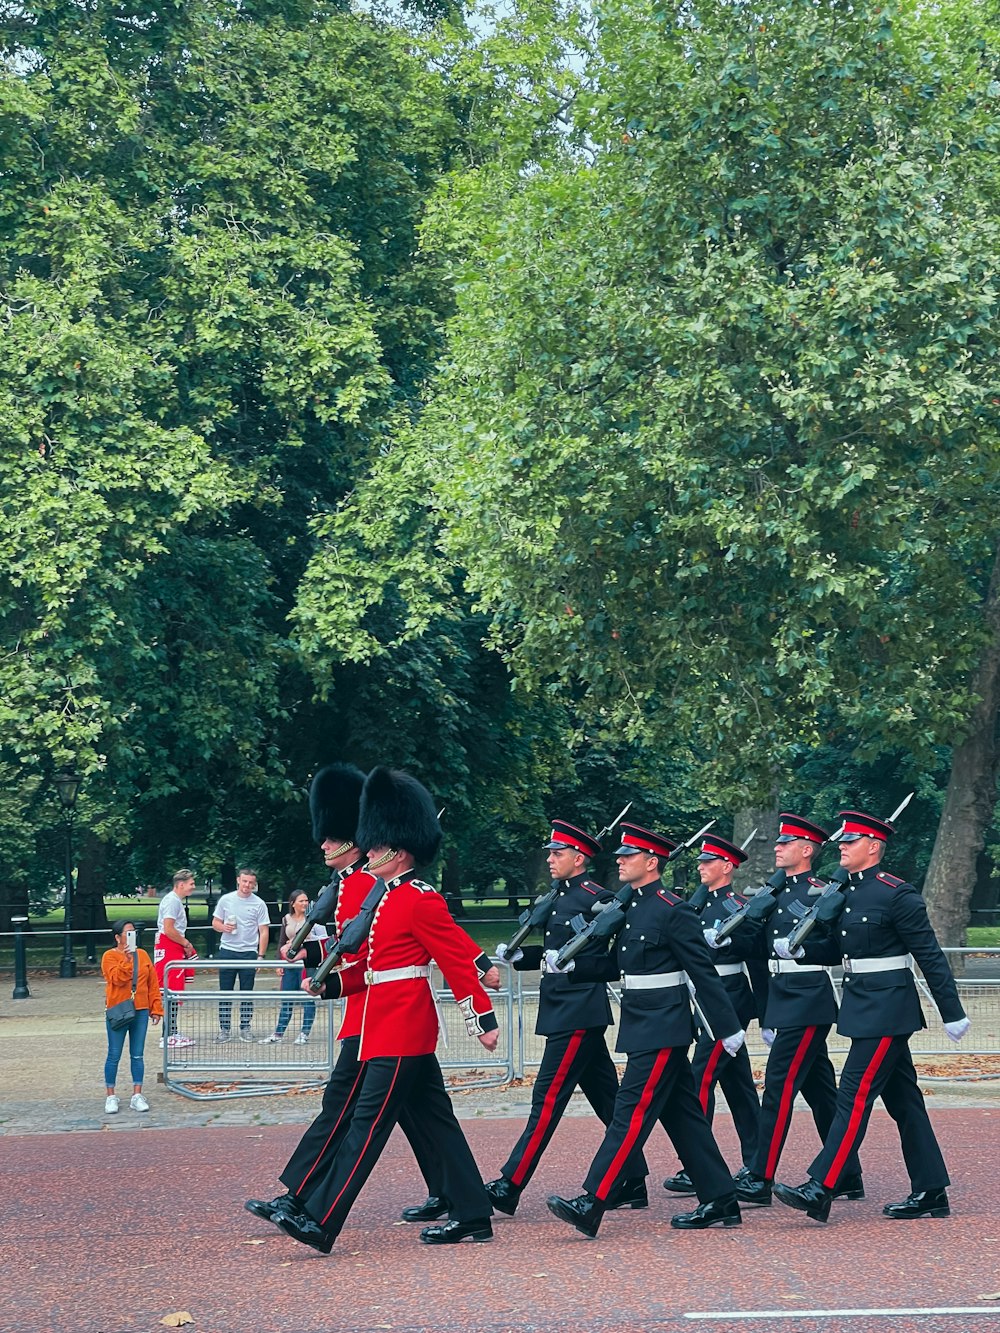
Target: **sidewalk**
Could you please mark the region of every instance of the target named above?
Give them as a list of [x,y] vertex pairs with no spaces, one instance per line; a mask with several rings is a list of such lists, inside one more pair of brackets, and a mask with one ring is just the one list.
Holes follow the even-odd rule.
[[[117,1116],[104,1116],[103,1064],[106,1051],[103,980],[97,975],[63,980],[51,973],[29,976],[30,999],[11,1000],[12,981],[0,996],[0,1136],[87,1130],[126,1130],[214,1125],[249,1126],[309,1123],[320,1109],[320,1091],[203,1102],[192,1101],[164,1088],[156,1078],[163,1064],[155,1028],[146,1043],[146,1093],[152,1110],[143,1116],[129,1111],[127,1096],[122,1097],[123,1110]],[[454,1093],[457,1114],[463,1118],[527,1118],[531,1093],[530,1081],[491,1088],[463,1089]],[[952,1106],[1000,1106],[1000,1079],[967,1082],[951,1081],[924,1084],[928,1099]],[[755,1073],[761,1073],[764,1059],[754,1030],[751,1051]],[[593,1115],[588,1104],[577,1093],[569,1114]],[[118,1095],[129,1087],[127,1053],[119,1070]],[[525,1014],[526,1029],[533,1028],[533,1011]],[[929,1063],[936,1072],[942,1065],[936,1058]],[[982,1061],[963,1061],[959,1052],[958,1063],[974,1065]]]

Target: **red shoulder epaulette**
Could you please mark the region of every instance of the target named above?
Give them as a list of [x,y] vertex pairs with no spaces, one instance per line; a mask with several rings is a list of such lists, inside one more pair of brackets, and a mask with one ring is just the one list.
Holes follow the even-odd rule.
[[677,905],[683,901],[679,896],[664,888],[657,890],[657,896],[666,902],[669,906],[673,906]]
[[908,882],[887,872],[878,872],[876,878],[882,882],[892,887],[897,887]]
[[813,887],[825,887],[826,880],[824,881],[811,875],[806,877],[809,884]]
[[594,881],[584,880],[580,886],[595,895],[604,892],[603,886],[602,886]]

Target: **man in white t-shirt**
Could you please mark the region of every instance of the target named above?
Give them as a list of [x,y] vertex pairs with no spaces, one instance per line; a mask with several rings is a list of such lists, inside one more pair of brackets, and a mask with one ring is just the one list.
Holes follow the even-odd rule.
[[[255,870],[244,868],[237,873],[237,889],[220,897],[212,923],[221,938],[218,956],[220,962],[246,964],[239,967],[220,967],[220,990],[233,992],[238,979],[241,992],[254,989],[257,961],[265,956],[269,937],[269,915],[267,906],[256,893],[257,879]],[[243,999],[240,1004],[239,1040],[246,1042],[254,1041],[251,1029],[253,1011],[252,1002]],[[231,1003],[221,1002],[219,1014],[220,1030],[217,1040],[223,1042],[231,1041]]]
[[193,1046],[194,1039],[177,1032],[178,995],[183,992],[188,979],[193,976],[193,971],[175,966],[164,979],[166,964],[196,957],[196,951],[186,938],[187,925],[186,900],[195,890],[195,877],[193,871],[183,868],[173,874],[172,888],[164,897],[159,906],[153,956],[154,968],[162,991],[167,999],[165,1029],[161,1043],[173,1048]]

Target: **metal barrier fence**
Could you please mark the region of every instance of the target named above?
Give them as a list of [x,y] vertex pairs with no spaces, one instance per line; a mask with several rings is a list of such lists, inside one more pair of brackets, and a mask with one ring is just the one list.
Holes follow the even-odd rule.
[[[179,962],[167,964],[164,976],[192,967],[197,975],[182,993],[164,991],[167,1016],[164,1023],[163,1076],[167,1088],[198,1101],[318,1088],[328,1079],[334,1063],[334,1035],[342,1017],[343,1002],[313,1001],[303,991],[279,991],[270,980],[283,963],[263,961],[249,965],[236,962]],[[436,1053],[452,1087],[469,1088],[500,1085],[514,1078],[514,1008],[510,986],[490,994],[501,1032],[497,1047],[492,1053],[466,1031],[464,1019],[436,970],[431,978],[445,1030]],[[244,991],[199,988],[199,976],[212,971],[255,972],[255,988]],[[278,1041],[271,1040],[280,1024],[283,1034]]]

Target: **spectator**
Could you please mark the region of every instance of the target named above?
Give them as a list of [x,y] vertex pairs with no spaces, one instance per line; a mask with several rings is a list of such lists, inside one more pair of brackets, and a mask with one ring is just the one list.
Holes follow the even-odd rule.
[[194,978],[194,969],[173,968],[164,981],[167,963],[196,958],[196,951],[186,938],[188,923],[185,901],[195,890],[195,873],[186,867],[174,872],[171,890],[164,896],[158,911],[156,936],[154,942],[154,964],[159,987],[167,991],[167,1011],[164,1037],[160,1041],[160,1046],[166,1045],[171,1048],[188,1047],[194,1044],[194,1039],[178,1032],[178,1010],[181,1002],[177,997],[184,992],[187,980]]
[[128,1026],[114,1030],[106,1020],[108,1048],[105,1064],[106,1114],[117,1114],[120,1108],[115,1086],[118,1068],[124,1047],[125,1038],[128,1034],[133,1092],[129,1108],[137,1112],[148,1112],[150,1106],[142,1094],[144,1074],[144,1047],[149,1021],[157,1024],[163,1014],[160,987],[152,961],[146,951],[137,948],[135,926],[130,922],[121,919],[114,924],[115,947],[106,951],[102,958],[101,966],[106,985],[106,1009],[129,998],[133,987],[133,973],[136,977],[134,998],[135,1014]]
[[[280,988],[283,992],[300,990],[303,979],[312,977],[323,956],[323,943],[327,938],[327,930],[322,924],[314,924],[302,947],[293,957],[288,955],[286,946],[304,923],[310,900],[306,890],[292,891],[288,901],[288,912],[282,919],[278,943],[278,955],[290,964],[302,960],[306,967],[289,966],[279,970]],[[287,1000],[282,1003],[274,1033],[261,1039],[261,1044],[279,1042],[283,1037],[290,1021],[293,1007]],[[295,1039],[295,1044],[305,1044],[308,1040],[315,1019],[316,1005],[310,1001],[303,1006],[302,1030]]]
[[[256,871],[244,867],[238,871],[236,891],[221,895],[211,925],[222,937],[218,956],[221,963],[243,963],[238,967],[221,967],[219,973],[221,991],[233,992],[238,979],[240,991],[252,991],[255,983],[257,962],[265,956],[269,937],[269,916],[267,906],[256,893],[257,879]],[[251,1030],[253,1011],[252,1001],[245,1000],[240,1002],[239,1039],[247,1043],[255,1040]],[[231,1041],[231,1004],[222,1002],[219,1013],[220,1031],[216,1040],[223,1042]]]

